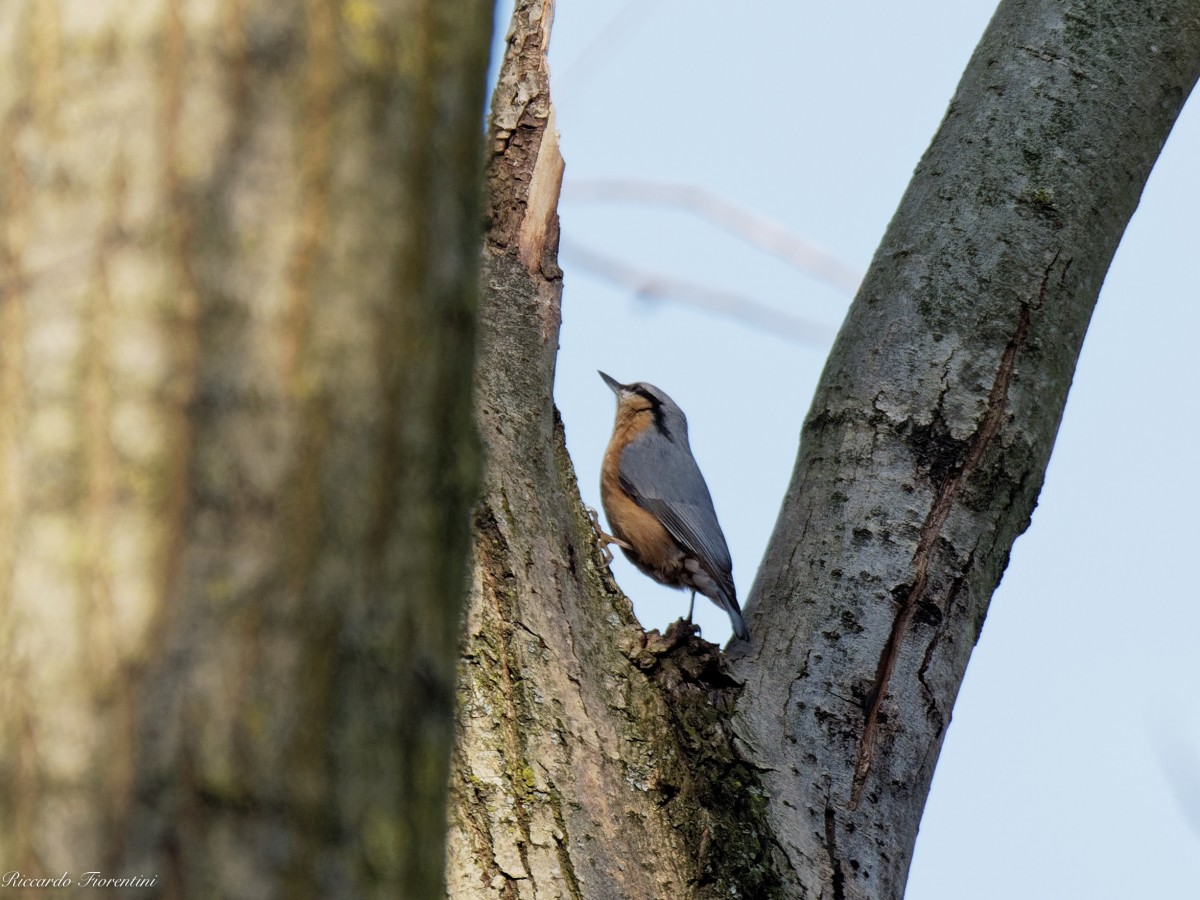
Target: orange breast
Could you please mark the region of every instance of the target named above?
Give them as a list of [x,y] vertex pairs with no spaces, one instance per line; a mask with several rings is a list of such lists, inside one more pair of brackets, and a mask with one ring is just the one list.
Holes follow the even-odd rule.
[[601,472],[601,499],[613,535],[633,547],[633,552],[626,551],[626,555],[647,574],[665,584],[678,585],[682,570],[683,553],[674,540],[654,515],[641,507],[628,496],[620,485],[619,470],[621,452],[628,443],[650,425],[651,415],[647,412],[633,415],[618,423],[604,457]]

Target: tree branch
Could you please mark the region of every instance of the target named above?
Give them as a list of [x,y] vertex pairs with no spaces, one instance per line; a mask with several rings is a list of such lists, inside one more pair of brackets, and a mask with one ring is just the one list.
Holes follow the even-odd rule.
[[948,714],[1014,539],[1026,528],[1041,485],[1085,331],[1105,273],[1159,151],[1200,71],[1200,8],[1188,0],[1157,0],[1143,4],[1073,0],[1005,0],[992,21],[872,263],[831,354],[805,425],[792,483],[747,605],[756,642],[734,671],[747,682],[735,717],[737,730],[765,774],[776,837],[795,866],[795,896],[900,897]]

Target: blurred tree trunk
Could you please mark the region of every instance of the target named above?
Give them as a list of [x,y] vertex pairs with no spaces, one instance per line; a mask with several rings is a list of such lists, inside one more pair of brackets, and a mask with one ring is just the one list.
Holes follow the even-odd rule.
[[101,869],[105,876],[154,878],[153,897],[439,897],[456,649],[478,459],[470,406],[478,265],[483,105],[492,8],[486,0],[445,0],[421,4],[375,0],[168,0],[63,4],[50,0],[13,0],[0,7],[0,704],[0,859],[33,879]]
[[962,676],[1015,538],[1029,525],[1088,321],[1110,261],[1159,151],[1200,71],[1200,8],[1191,0],[1004,0],[985,35],[886,235],[832,352],[804,429],[793,481],[748,603],[753,642],[727,659],[680,629],[644,635],[603,565],[583,510],[551,395],[561,299],[554,208],[561,171],[543,54],[549,35],[548,2],[519,0],[491,116],[490,232],[486,243],[477,416],[488,459],[475,524],[475,563],[459,688],[459,736],[451,778],[450,894],[454,897],[728,897],[889,898],[901,896],[930,780]]

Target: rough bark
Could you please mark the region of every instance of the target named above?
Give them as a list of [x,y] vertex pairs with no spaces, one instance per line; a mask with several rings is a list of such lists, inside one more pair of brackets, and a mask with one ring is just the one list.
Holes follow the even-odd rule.
[[854,898],[901,896],[925,798],[961,679],[1014,540],[1027,526],[1041,486],[1086,327],[1110,261],[1173,122],[1200,72],[1200,7],[1190,0],[1141,3],[1009,0],[1001,5],[963,77],[943,124],[917,170],[832,351],[804,428],[795,472],[748,604],[756,646],[734,669],[745,682],[735,726],[763,770],[775,835],[789,858],[795,896]]
[[491,181],[492,229],[486,244],[477,416],[488,455],[483,498],[475,517],[475,566],[460,674],[459,742],[452,772],[450,891],[454,897],[901,897],[922,808],[959,684],[1013,542],[1029,523],[1093,304],[1117,243],[1200,65],[1200,10],[1189,0],[1144,3],[1009,0],[1002,4],[967,70],[939,133],[922,161],[836,343],[806,425],[792,485],[748,604],[755,643],[731,661],[680,629],[643,635],[597,556],[551,399],[561,289],[552,194],[560,171],[543,59],[550,3],[518,2],[507,62],[493,104]]
[[0,608],[0,858],[29,877],[101,869],[105,875],[151,877],[162,896],[283,897],[439,897],[454,671],[477,463],[470,399],[478,260],[481,118],[491,14],[486,0],[440,0],[436,3],[133,0],[97,3],[10,2],[0,12]]

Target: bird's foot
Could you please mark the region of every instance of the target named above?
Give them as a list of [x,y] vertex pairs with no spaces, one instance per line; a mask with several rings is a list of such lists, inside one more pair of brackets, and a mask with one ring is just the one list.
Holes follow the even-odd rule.
[[614,556],[608,545],[614,544],[626,550],[632,549],[627,543],[615,537],[604,532],[600,524],[598,511],[590,506],[585,508],[601,546],[603,561],[606,566],[613,562]]

